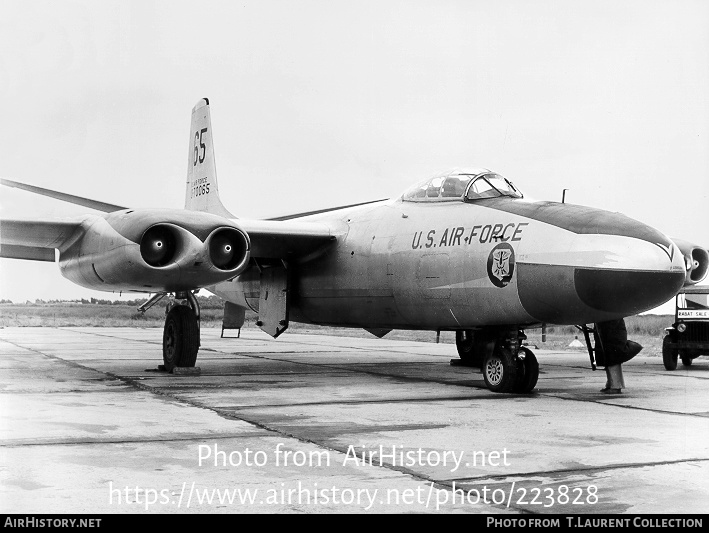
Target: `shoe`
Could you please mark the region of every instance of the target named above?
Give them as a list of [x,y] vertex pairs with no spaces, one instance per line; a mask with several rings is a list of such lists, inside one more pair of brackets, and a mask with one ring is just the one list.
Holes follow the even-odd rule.
[[622,389],[618,388],[604,388],[606,389],[601,389],[600,392],[606,394],[620,394],[622,393]]

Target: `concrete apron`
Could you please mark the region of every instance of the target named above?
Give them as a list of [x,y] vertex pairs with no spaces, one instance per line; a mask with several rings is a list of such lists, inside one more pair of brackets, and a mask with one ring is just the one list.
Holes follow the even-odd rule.
[[448,364],[456,354],[452,345],[286,333],[275,341],[259,331],[245,330],[240,339],[219,339],[219,330],[204,330],[199,359],[202,375],[180,377],[151,371],[161,362],[161,329],[122,328],[7,328],[0,330],[0,506],[4,513],[325,512],[618,513],[697,513],[709,511],[709,363],[701,357],[688,369],[666,372],[660,358],[639,356],[624,365],[626,387],[621,395],[603,395],[604,371],[590,372],[584,350],[566,353],[535,350],[541,365],[540,381],[533,395],[502,395],[488,392],[478,371]]

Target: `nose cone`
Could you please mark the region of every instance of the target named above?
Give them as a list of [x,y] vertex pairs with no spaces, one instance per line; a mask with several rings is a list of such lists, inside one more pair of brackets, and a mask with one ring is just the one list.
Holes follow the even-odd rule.
[[661,305],[677,294],[684,282],[685,275],[681,272],[642,271],[634,270],[623,271],[587,268],[589,269],[576,269],[574,273],[574,284],[578,296],[585,305],[592,309],[624,316],[634,315]]
[[620,214],[571,205],[554,204],[545,220],[544,209],[539,210],[535,219],[550,224],[547,250],[535,251],[526,245],[525,252],[518,263],[518,290],[522,306],[539,321],[560,324],[576,324],[596,322],[625,317],[651,309],[665,303],[677,293],[684,283],[686,273],[682,253],[671,240],[655,229]]

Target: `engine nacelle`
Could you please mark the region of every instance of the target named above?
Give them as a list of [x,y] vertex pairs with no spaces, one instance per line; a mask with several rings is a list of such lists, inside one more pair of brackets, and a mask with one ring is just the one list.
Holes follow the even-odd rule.
[[82,235],[65,250],[60,250],[60,268],[64,276],[82,286],[106,291],[178,292],[212,285],[236,276],[247,267],[250,259],[250,241],[248,235],[235,221],[207,213],[179,210],[127,210],[93,218],[84,223]]
[[672,239],[679,248],[685,259],[685,264],[687,272],[684,286],[694,285],[704,280],[709,270],[709,250],[680,239]]
[[207,239],[206,244],[212,265],[219,270],[239,273],[243,271],[249,259],[249,253],[250,243],[246,234],[243,230],[230,227],[222,227],[213,231]]

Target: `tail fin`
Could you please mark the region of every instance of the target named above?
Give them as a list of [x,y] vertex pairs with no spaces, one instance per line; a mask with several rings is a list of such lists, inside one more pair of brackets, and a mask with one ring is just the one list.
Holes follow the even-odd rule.
[[224,206],[220,200],[217,181],[209,103],[208,99],[204,98],[197,103],[192,111],[186,187],[185,209],[206,212],[229,218],[235,218]]

